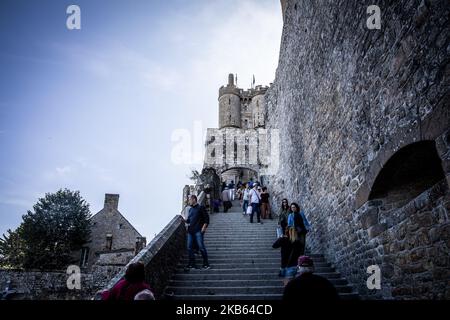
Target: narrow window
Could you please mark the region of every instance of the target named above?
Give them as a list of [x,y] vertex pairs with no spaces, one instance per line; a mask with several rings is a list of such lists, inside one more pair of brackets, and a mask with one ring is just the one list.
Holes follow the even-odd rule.
[[107,234],[106,237],[106,249],[108,250],[112,250],[112,234]]

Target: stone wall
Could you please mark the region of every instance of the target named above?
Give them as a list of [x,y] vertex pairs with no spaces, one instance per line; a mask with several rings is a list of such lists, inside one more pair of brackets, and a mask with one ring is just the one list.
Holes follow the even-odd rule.
[[[157,299],[164,297],[164,290],[169,279],[176,269],[181,258],[186,249],[186,231],[181,216],[177,215],[169,223],[141,252],[132,259],[129,263],[141,262],[144,263],[146,272],[146,280],[152,288]],[[127,266],[125,266],[103,289],[110,289],[120,280],[124,277]]]
[[[363,298],[450,298],[446,279],[450,278],[449,268],[448,215],[450,208],[448,185],[450,178],[449,96],[450,8],[446,0],[430,1],[413,0],[395,1],[299,1],[286,1],[279,63],[275,81],[265,96],[268,110],[267,129],[279,129],[281,139],[280,154],[280,168],[276,174],[268,179],[275,209],[283,197],[300,203],[313,225],[313,231],[308,236],[309,247],[314,251],[324,253],[361,293]],[[402,205],[383,210],[383,202],[368,202],[375,181],[386,164],[400,149],[419,141],[433,141],[441,163],[442,179],[415,198],[407,198]],[[378,263],[382,273],[382,290],[368,292],[366,285],[366,267]],[[366,26],[367,6],[377,4],[381,10],[381,30],[369,30]]]
[[4,291],[10,281],[10,288],[16,292],[9,298],[15,300],[72,300],[89,299],[94,295],[96,291],[103,287],[107,282],[102,282],[103,277],[94,277],[93,274],[81,274],[81,290],[69,290],[67,287],[67,282],[69,275],[64,271],[47,272],[37,271],[9,270],[0,270],[0,292]]
[[[124,265],[134,254],[130,251],[122,251],[124,252],[106,253],[102,254],[96,264],[94,264],[90,273],[81,273],[81,290],[69,290],[67,286],[68,274],[64,271],[48,272],[44,271],[0,270],[0,292],[4,290],[10,280],[12,289],[16,291],[11,299],[42,300],[77,300],[92,299],[99,290],[112,288],[124,275],[128,265]],[[186,241],[185,227],[180,216],[176,216],[151,242],[148,246],[132,259],[129,263],[140,261],[145,264],[146,272],[146,280],[152,287],[157,298],[161,298],[168,281],[185,251]]]

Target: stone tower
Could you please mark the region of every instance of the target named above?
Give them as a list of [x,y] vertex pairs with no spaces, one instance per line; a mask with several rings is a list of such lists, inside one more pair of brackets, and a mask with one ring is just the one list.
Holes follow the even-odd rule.
[[257,86],[253,91],[252,106],[251,110],[252,108],[253,127],[256,128],[264,128],[265,126],[266,112],[266,108],[264,99],[264,95],[267,88],[261,87],[262,86]]
[[246,129],[265,128],[266,108],[264,99],[264,95],[268,88],[267,86],[257,86],[248,90],[244,90],[235,86],[233,74],[228,74],[228,84],[219,88],[219,129],[230,127]]
[[222,86],[219,90],[219,128],[231,127],[240,128],[241,126],[241,103],[240,90],[235,86],[234,82],[234,78],[233,74],[229,74],[228,78],[228,82],[227,86]]

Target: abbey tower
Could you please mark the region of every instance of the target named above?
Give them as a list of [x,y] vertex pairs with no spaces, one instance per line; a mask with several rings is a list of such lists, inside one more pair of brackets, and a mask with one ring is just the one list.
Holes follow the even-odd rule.
[[266,109],[264,103],[264,95],[268,87],[259,85],[253,88],[246,90],[237,87],[235,83],[233,74],[228,74],[228,84],[219,88],[219,127],[220,129],[228,127],[240,128],[244,129],[263,128],[265,127]]
[[258,85],[247,90],[238,87],[234,75],[229,73],[227,85],[220,87],[218,99],[219,109],[219,129],[208,129],[207,134],[206,150],[204,168],[213,169],[220,176],[222,181],[227,183],[239,181],[243,182],[260,180],[262,171],[265,161],[265,154],[267,150],[265,123],[267,116],[266,106],[264,96],[269,87]]

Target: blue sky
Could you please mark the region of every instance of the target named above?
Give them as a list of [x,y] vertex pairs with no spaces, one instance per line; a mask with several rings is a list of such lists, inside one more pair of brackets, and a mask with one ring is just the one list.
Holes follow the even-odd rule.
[[[217,127],[217,88],[226,83],[228,72],[237,73],[239,86],[248,88],[254,73],[257,84],[267,85],[274,80],[281,36],[282,20],[279,1],[246,0],[180,1],[106,1],[100,0],[78,1],[52,1],[2,0],[0,7],[0,234],[19,225],[22,216],[43,194],[67,187],[80,192],[90,205],[93,214],[103,208],[104,193],[120,193],[119,209],[139,231],[150,239],[163,228],[180,209],[182,187],[190,182],[188,176],[192,168],[201,169],[201,162],[198,156],[188,163],[177,163],[171,155],[179,141],[174,141],[177,132],[186,132],[193,152],[199,151],[203,143],[202,136],[194,133],[196,126],[202,133],[209,127]],[[81,7],[81,30],[67,30],[66,25],[66,9],[71,3]]]

